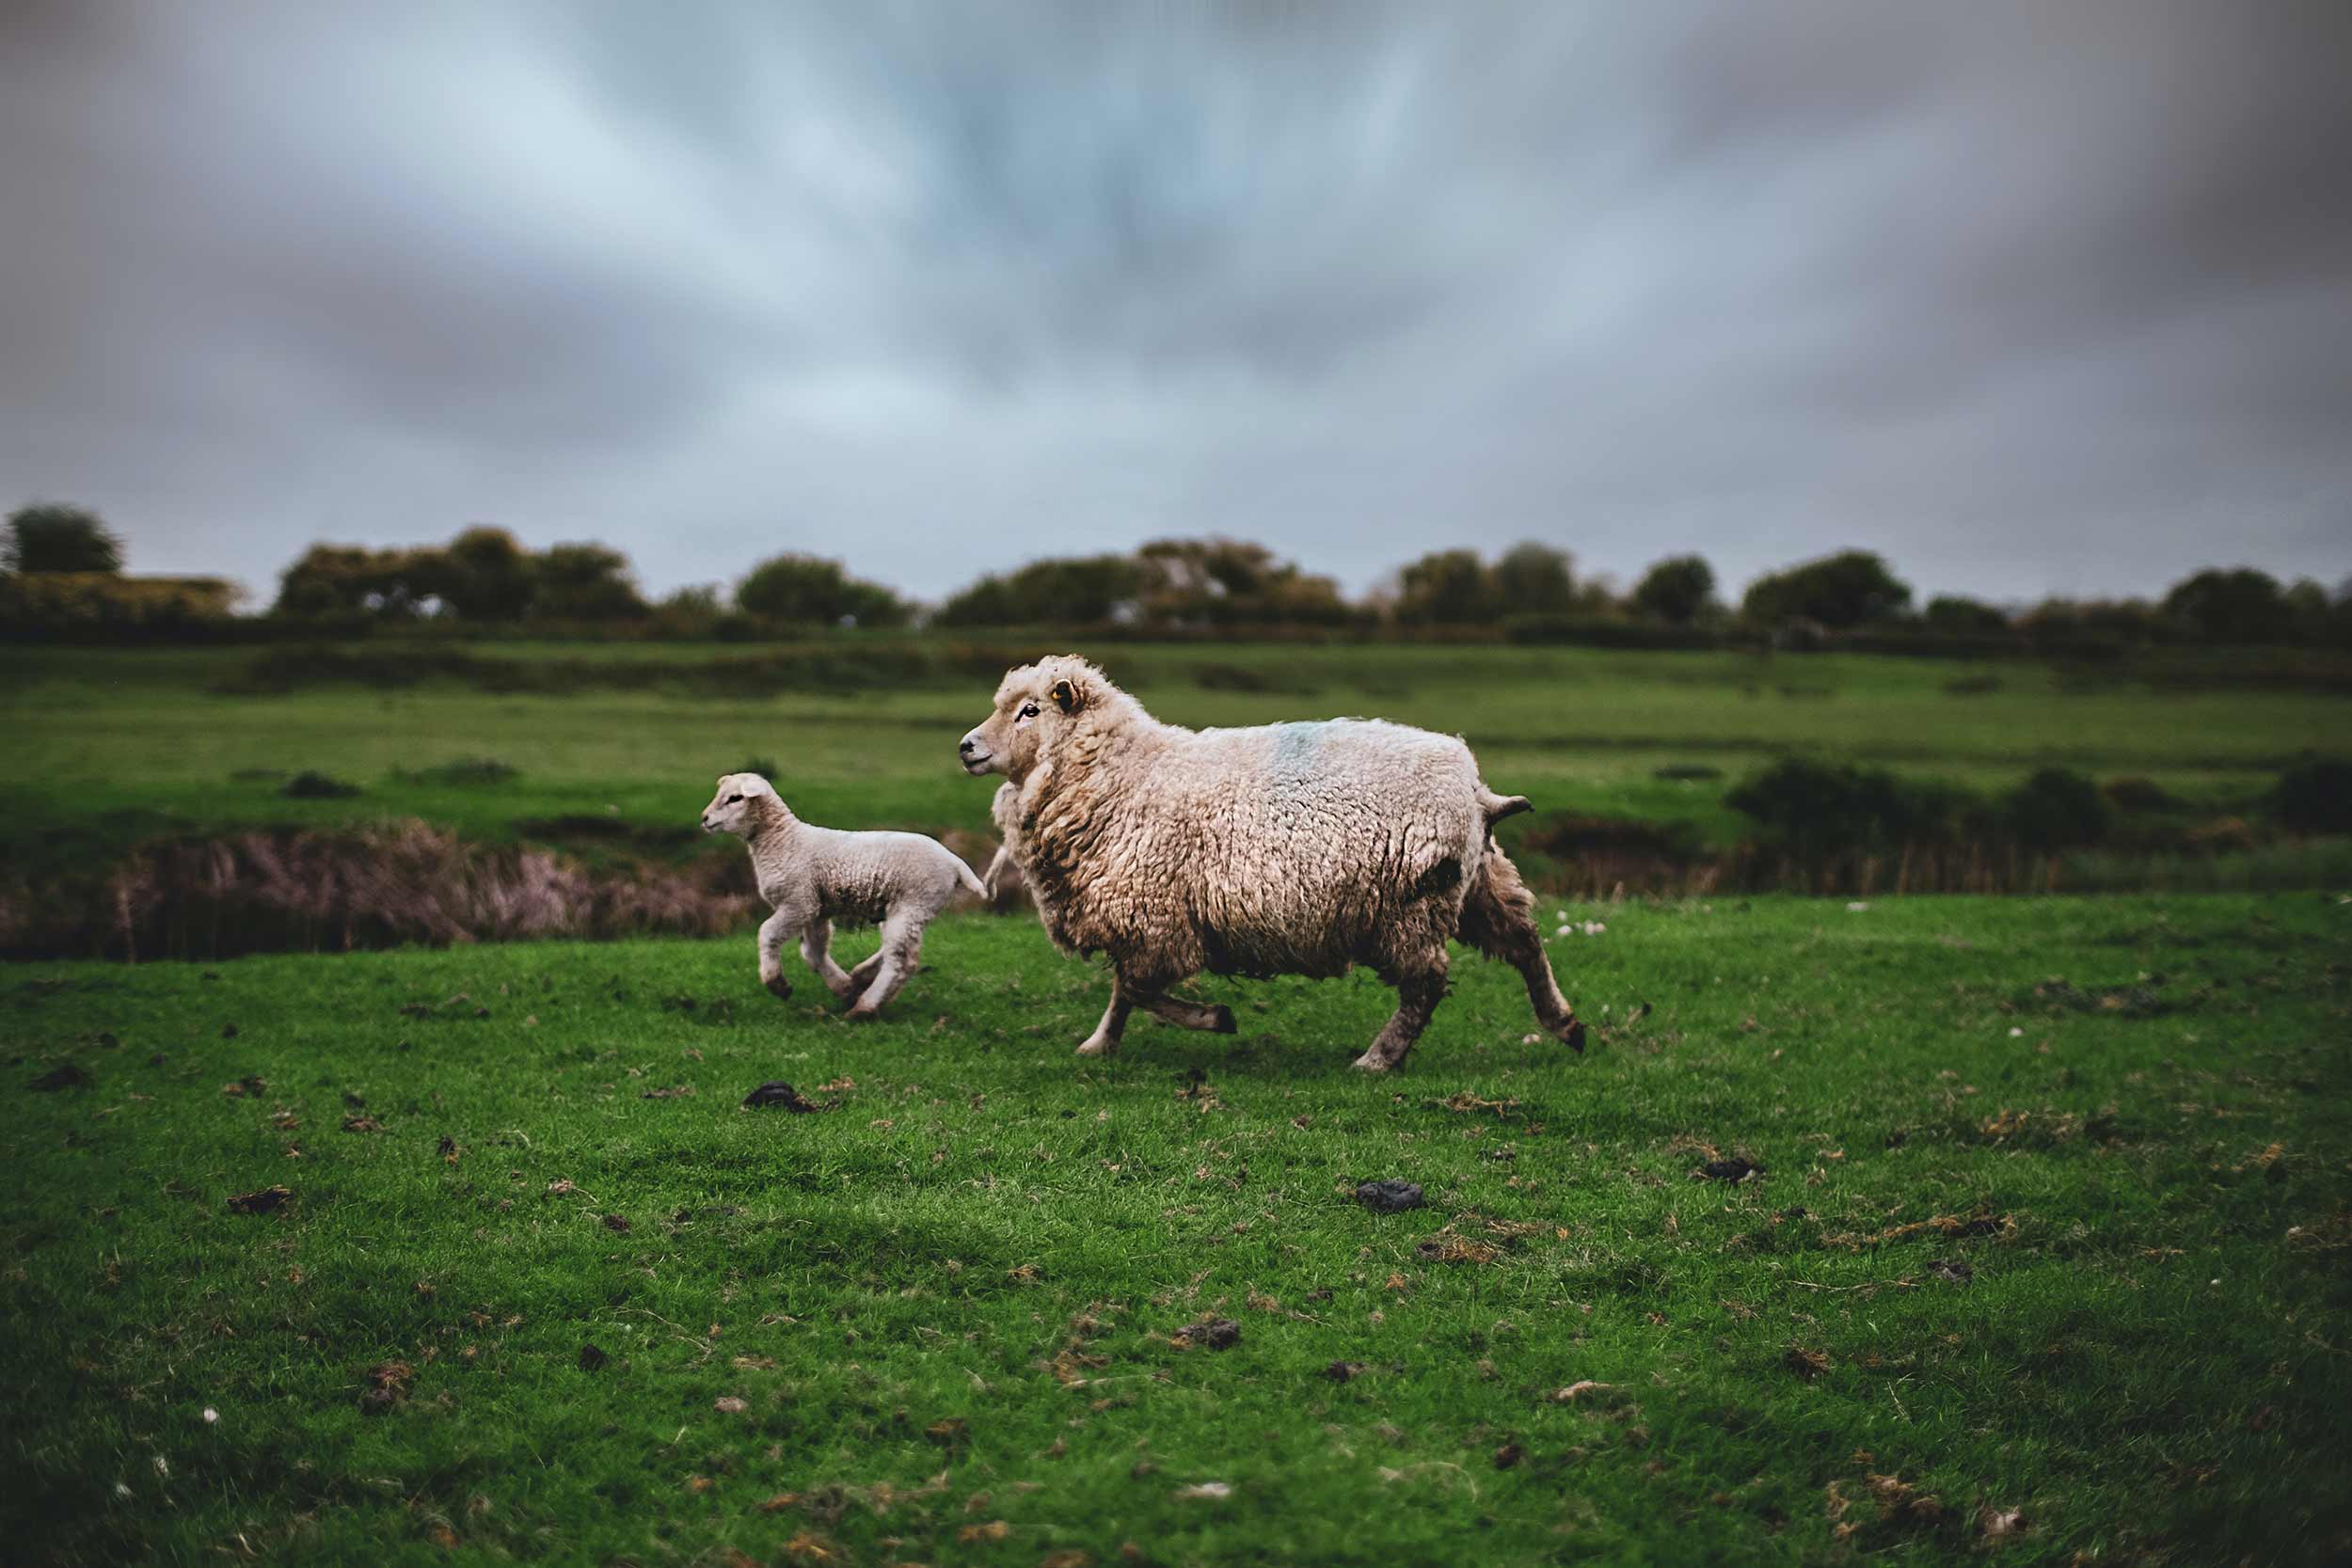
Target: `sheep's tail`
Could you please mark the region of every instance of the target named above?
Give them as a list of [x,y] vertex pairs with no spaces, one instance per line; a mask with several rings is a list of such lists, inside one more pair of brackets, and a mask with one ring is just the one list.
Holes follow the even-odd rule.
[[1486,826],[1490,831],[1501,820],[1534,809],[1528,798],[1518,796],[1503,797],[1496,794],[1482,784],[1480,787],[1480,798]]
[[984,899],[989,897],[988,890],[961,857],[955,855],[950,850],[949,855],[955,865],[961,885],[968,891]]

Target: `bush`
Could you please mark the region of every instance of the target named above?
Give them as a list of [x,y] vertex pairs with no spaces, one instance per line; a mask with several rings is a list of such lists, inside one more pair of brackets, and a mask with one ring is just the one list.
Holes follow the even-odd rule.
[[2106,836],[2111,817],[2108,802],[2093,781],[2069,769],[2051,768],[2038,770],[2023,784],[2003,798],[2001,808],[2003,826],[2021,847],[2042,853],[2096,846]]
[[1760,837],[1776,847],[1810,859],[1848,852],[1955,843],[1981,825],[1981,808],[1973,796],[1954,786],[1901,779],[1886,771],[1791,757],[1749,777],[1726,795],[1725,803],[1756,822]]
[[2307,833],[2352,831],[2352,761],[2313,755],[2300,759],[2283,770],[2271,795],[2271,806],[2281,824],[2294,832]]
[[286,782],[278,792],[283,796],[295,799],[338,799],[353,797],[361,793],[359,787],[338,780],[317,770],[304,770]]

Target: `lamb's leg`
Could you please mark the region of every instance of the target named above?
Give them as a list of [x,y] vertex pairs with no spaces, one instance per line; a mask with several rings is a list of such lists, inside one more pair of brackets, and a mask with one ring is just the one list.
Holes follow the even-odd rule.
[[820,917],[809,922],[802,933],[800,950],[806,966],[817,974],[835,996],[846,999],[852,996],[855,989],[851,975],[842,970],[833,958],[829,950],[832,928],[829,921]]
[[862,995],[870,984],[882,965],[886,955],[885,949],[879,949],[848,972],[849,990],[843,993],[845,999],[853,1000]]
[[895,997],[910,976],[918,956],[927,912],[903,907],[894,908],[882,925],[882,944],[876,956],[882,960],[847,1016],[855,1019],[871,1018]]
[[1534,901],[1510,860],[1497,847],[1488,848],[1481,874],[1464,904],[1459,932],[1462,941],[1512,964],[1522,975],[1537,1021],[1549,1032],[1580,1053],[1584,1049],[1585,1030],[1558,987],[1532,912]]
[[779,1000],[788,999],[793,989],[782,974],[781,956],[792,921],[787,911],[777,910],[760,926],[758,935],[759,977],[764,987]]
[[1128,987],[1114,969],[1112,994],[1104,1015],[1093,1033],[1076,1047],[1076,1053],[1087,1056],[1107,1055],[1117,1050],[1135,1002]]
[[1223,1005],[1198,1004],[1164,995],[1137,996],[1135,1003],[1165,1021],[1187,1029],[1223,1034],[1236,1033],[1235,1018],[1230,1007]]
[[1447,971],[1445,958],[1441,948],[1428,967],[1415,969],[1396,977],[1400,1006],[1365,1053],[1351,1064],[1364,1071],[1385,1071],[1400,1065],[1429,1022],[1445,990]]

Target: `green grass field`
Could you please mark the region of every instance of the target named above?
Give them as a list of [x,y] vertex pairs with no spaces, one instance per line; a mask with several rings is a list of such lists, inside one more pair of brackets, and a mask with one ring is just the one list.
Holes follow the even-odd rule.
[[[598,815],[658,832],[690,827],[714,776],[754,755],[774,759],[786,796],[809,818],[848,826],[984,829],[990,787],[961,776],[953,742],[984,714],[1005,659],[1038,649],[964,650],[957,667],[909,684],[822,682],[709,689],[712,662],[760,657],[746,647],[508,643],[484,650],[524,670],[564,670],[545,689],[494,690],[449,680],[395,688],[304,679],[298,650],[0,649],[0,840],[12,861],[51,871],[91,863],[145,837],[281,822],[331,824],[412,815],[485,840],[532,838],[532,825]],[[1785,752],[1829,754],[1992,791],[2052,763],[2107,778],[2145,777],[2211,813],[2249,811],[2286,759],[2344,730],[2352,706],[2344,694],[2229,685],[2229,660],[2175,671],[2170,685],[2024,663],[1985,666],[1883,657],[1629,653],[1569,649],[1117,645],[1096,653],[1165,719],[1200,725],[1370,713],[1465,735],[1496,786],[1554,810],[1685,825],[1705,843],[1728,846],[1741,829],[1721,796],[1738,775]],[[475,789],[402,776],[467,757],[491,757],[520,770],[508,784]],[[285,800],[271,776],[315,768],[362,787],[346,800]],[[297,672],[282,695],[244,690],[246,673],[273,657]],[[394,645],[358,650],[394,672],[412,655]],[[1716,768],[1720,779],[1661,780],[1659,768]],[[854,642],[825,657],[854,662]]]
[[[2346,1031],[2350,907],[2313,894],[2268,898],[1698,902],[1573,910],[1608,928],[1553,943],[1594,1049],[1534,1044],[1515,975],[1470,960],[1406,1073],[1377,1080],[1345,1069],[1390,1004],[1370,980],[1203,985],[1243,1015],[1237,1039],[1136,1023],[1120,1058],[1072,1057],[1104,996],[1101,971],[1054,956],[1031,920],[947,917],[887,1020],[849,1027],[813,984],[781,1006],[755,988],[750,942],[551,944],[160,965],[21,964],[0,976],[8,1072],[0,1137],[13,1189],[0,1291],[8,1407],[0,1558],[30,1563],[515,1560],[608,1563],[1806,1562],[1867,1556],[2020,1562],[2323,1562],[2352,1552],[2352,1069]],[[698,803],[643,731],[596,733],[567,764],[553,741],[484,730],[432,738],[583,781],[614,765],[642,800]],[[183,786],[256,759],[191,715],[145,753]],[[353,715],[343,768],[372,779],[427,747]],[[736,713],[696,750],[787,750],[777,700]],[[746,1089],[779,1077],[836,1108],[814,1116],[738,1109]],[[1366,1177],[1420,1182],[1427,1208],[1375,1215],[1347,1196]],[[124,742],[59,715],[39,744],[56,756],[105,754]],[[1230,1349],[1179,1342],[1204,1318],[1239,1324]],[[230,1199],[282,1185],[276,1212],[232,1213]],[[40,1093],[26,1085],[70,1063],[87,1083]],[[1734,1156],[1762,1167],[1736,1183],[1698,1173]],[[308,731],[278,760],[326,761]]]

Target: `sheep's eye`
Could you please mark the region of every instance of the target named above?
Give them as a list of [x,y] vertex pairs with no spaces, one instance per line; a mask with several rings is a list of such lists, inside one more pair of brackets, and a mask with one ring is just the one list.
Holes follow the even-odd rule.
[[744,797],[739,793],[728,796],[728,803],[739,803]]
[[1024,718],[1033,717],[1039,714],[1040,708],[1036,704],[1032,703],[1024,705],[1020,712],[1019,717]]

